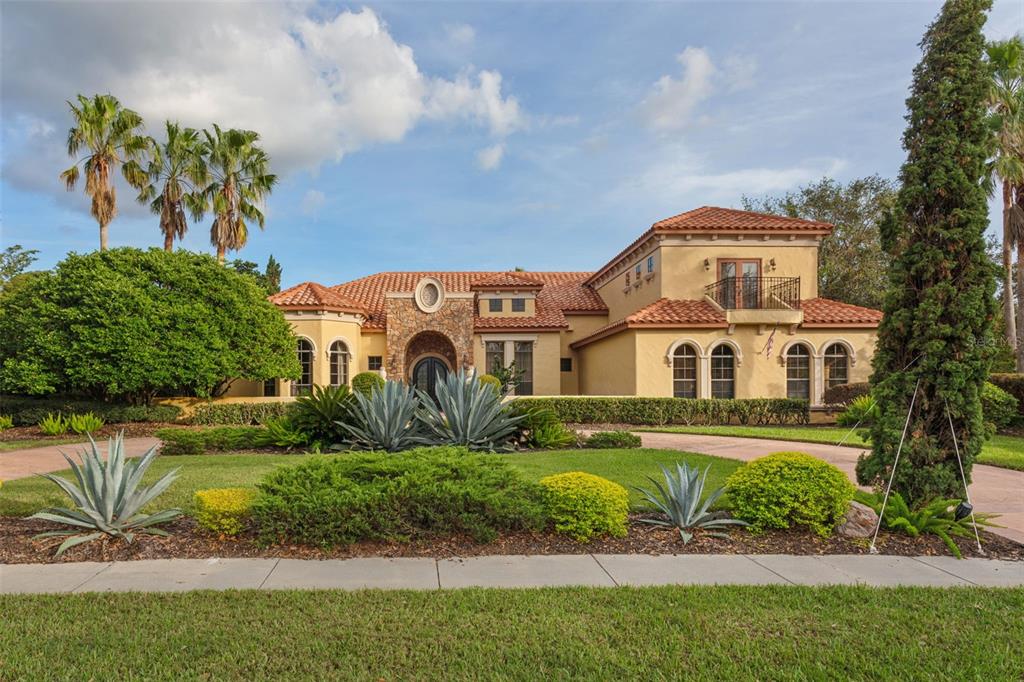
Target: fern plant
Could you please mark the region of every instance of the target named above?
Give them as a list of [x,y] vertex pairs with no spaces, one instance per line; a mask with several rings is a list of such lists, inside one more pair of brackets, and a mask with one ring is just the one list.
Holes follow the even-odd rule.
[[289,417],[269,418],[264,425],[264,431],[258,436],[258,442],[262,445],[291,449],[308,445],[310,440],[307,433],[303,430]]
[[706,531],[710,536],[725,538],[727,534],[714,530],[731,526],[745,526],[750,524],[738,519],[725,518],[708,510],[724,494],[725,488],[721,487],[713,491],[701,502],[710,465],[701,474],[697,466],[691,467],[685,462],[676,465],[675,473],[661,465],[665,483],[664,487],[653,477],[647,477],[656,489],[636,488],[653,509],[661,512],[667,518],[644,518],[640,520],[645,523],[676,528],[685,545],[692,539],[691,529],[699,528]]
[[91,412],[80,414],[73,414],[68,417],[67,424],[71,431],[77,434],[86,434],[94,432],[98,430],[104,426],[104,420]]
[[[955,557],[959,559],[962,555],[952,536],[971,537],[975,531],[968,518],[957,519],[955,510],[960,501],[955,499],[937,498],[920,506],[916,509],[911,509],[899,492],[892,492],[885,507],[882,523],[889,531],[902,532],[914,538],[926,533],[933,534],[941,538]],[[881,513],[883,498],[880,494],[857,492],[854,498],[873,509],[877,515]],[[974,519],[979,526],[994,526],[991,520],[995,515],[975,512]]]
[[468,374],[462,369],[455,373],[451,373],[436,385],[436,402],[429,399],[423,400],[420,418],[436,443],[465,446],[472,450],[507,450],[509,441],[523,417],[514,415],[502,402],[491,386],[481,381],[475,373]]
[[68,420],[59,412],[55,414],[49,412],[38,424],[40,431],[45,435],[51,436],[62,435],[67,433],[69,427]]
[[12,416],[0,414],[0,432],[4,431],[11,428],[14,426],[13,420]]
[[[347,441],[352,447],[357,448],[395,452],[430,443],[419,417],[421,399],[415,390],[400,382],[388,380],[381,389],[371,391],[369,397],[357,392],[351,414],[351,423],[339,422],[339,426],[345,430],[349,437]],[[344,445],[332,445],[332,449],[342,449]]]
[[181,516],[180,509],[169,509],[150,514],[141,513],[141,509],[154,500],[176,480],[178,469],[166,473],[150,486],[140,488],[140,482],[157,454],[156,447],[150,448],[140,459],[129,459],[124,456],[123,432],[109,441],[105,461],[91,437],[91,450],[82,450],[79,463],[62,453],[74,476],[75,483],[49,473],[40,475],[60,487],[73,502],[75,508],[57,507],[46,508],[28,518],[57,522],[71,528],[41,533],[32,538],[67,537],[57,550],[57,557],[71,547],[106,536],[122,538],[130,543],[136,534],[169,535],[166,531],[155,527]]
[[864,395],[856,397],[841,414],[837,417],[836,422],[838,426],[854,426],[858,424],[866,427],[874,423],[879,413],[879,408],[872,395]]

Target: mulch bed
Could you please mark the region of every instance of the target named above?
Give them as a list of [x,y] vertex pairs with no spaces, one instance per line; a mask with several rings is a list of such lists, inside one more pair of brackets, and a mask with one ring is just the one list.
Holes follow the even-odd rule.
[[[139,536],[131,545],[119,540],[98,541],[71,548],[59,560],[52,557],[61,539],[32,542],[31,536],[56,527],[47,522],[8,518],[0,519],[0,563],[39,563],[184,558],[260,557],[306,559],[327,559],[361,557],[421,557],[444,558],[488,555],[541,554],[786,554],[810,555],[868,553],[868,540],[835,537],[824,539],[804,531],[777,531],[755,536],[744,530],[733,530],[727,540],[698,534],[685,546],[675,530],[666,530],[638,522],[634,515],[627,537],[601,539],[582,545],[560,534],[520,532],[507,534],[490,543],[479,544],[467,537],[452,537],[403,543],[364,542],[342,548],[326,549],[295,545],[259,546],[251,534],[230,538],[220,537],[197,528],[193,519],[183,518],[163,527],[173,534],[169,537]],[[944,543],[935,536],[912,537],[881,532],[876,546],[881,554],[912,556],[950,554]],[[1024,545],[983,531],[982,542],[986,558],[1024,560]],[[973,539],[957,538],[956,542],[965,556],[978,556]]]
[[[137,422],[131,423],[107,424],[93,434],[93,438],[98,440],[114,436],[123,431],[126,438],[133,437],[150,437],[158,429],[178,425],[170,423]],[[84,434],[79,435],[70,432],[57,436],[49,436],[42,433],[38,426],[22,426],[8,429],[0,432],[0,441],[37,440],[43,440],[64,441],[71,438],[81,438],[83,443],[88,441],[88,436]]]

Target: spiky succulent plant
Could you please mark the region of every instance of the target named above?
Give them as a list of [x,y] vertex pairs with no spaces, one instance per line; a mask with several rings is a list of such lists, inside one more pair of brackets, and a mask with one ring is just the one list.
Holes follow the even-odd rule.
[[81,463],[76,462],[62,452],[78,484],[52,474],[40,475],[57,485],[71,498],[75,508],[57,507],[48,508],[29,517],[63,524],[72,528],[41,533],[32,538],[67,537],[57,550],[58,556],[71,547],[106,536],[123,538],[130,543],[136,534],[168,535],[167,531],[154,527],[174,519],[181,515],[180,509],[170,509],[144,515],[140,510],[164,492],[176,478],[178,469],[166,473],[151,486],[140,487],[141,480],[157,454],[156,447],[150,448],[140,459],[128,459],[124,456],[123,432],[109,440],[105,461],[95,442],[90,437],[91,449],[83,449],[80,454]]
[[381,389],[372,391],[368,397],[358,392],[354,393],[355,401],[351,409],[351,423],[337,422],[349,435],[348,445],[357,448],[395,452],[430,443],[424,432],[424,428],[418,416],[421,404],[421,398],[414,389],[400,382],[388,380]]
[[481,381],[478,375],[461,370],[456,373],[452,373],[436,384],[436,401],[424,400],[421,418],[437,443],[465,446],[473,450],[488,450],[509,449],[509,442],[523,416],[513,414],[490,384]]
[[[697,466],[691,467],[685,462],[676,465],[676,471],[672,472],[668,468],[661,466],[666,486],[651,477],[647,477],[656,488],[656,492],[642,488],[636,488],[654,509],[664,514],[667,518],[644,518],[640,520],[646,523],[677,528],[684,544],[689,542],[692,537],[691,529],[697,528],[705,530],[723,528],[730,525],[749,525],[742,520],[727,518],[709,511],[710,507],[724,494],[725,488],[721,487],[711,492],[705,501],[701,502],[710,465],[701,474]],[[716,537],[725,537],[725,533],[715,531],[706,533]]]

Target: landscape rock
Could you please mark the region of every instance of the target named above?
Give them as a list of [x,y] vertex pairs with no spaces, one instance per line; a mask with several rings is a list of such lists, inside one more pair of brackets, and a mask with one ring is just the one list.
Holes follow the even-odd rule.
[[863,538],[870,537],[873,533],[879,517],[870,507],[855,501],[850,504],[842,522],[836,529],[841,536],[852,538]]

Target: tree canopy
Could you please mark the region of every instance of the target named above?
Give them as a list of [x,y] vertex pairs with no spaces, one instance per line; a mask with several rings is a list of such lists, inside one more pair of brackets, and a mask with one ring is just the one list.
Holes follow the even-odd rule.
[[213,257],[187,252],[122,248],[85,255],[71,254],[52,271],[22,276],[0,296],[0,390],[6,393],[27,394],[65,393],[146,403],[158,394],[210,396],[223,391],[234,379],[298,378],[299,369],[294,350],[296,343],[289,326],[254,279],[218,265]]

